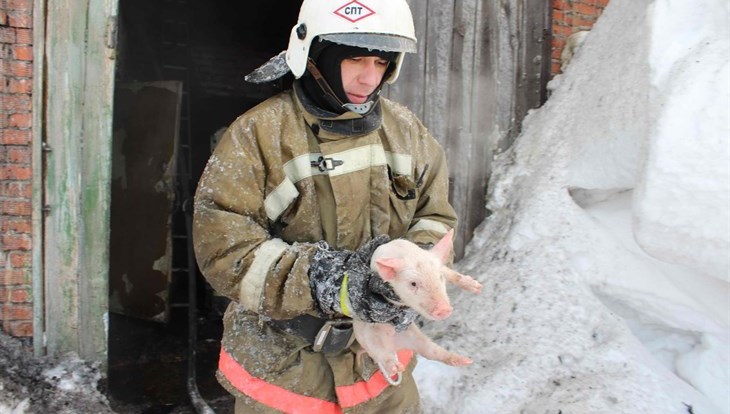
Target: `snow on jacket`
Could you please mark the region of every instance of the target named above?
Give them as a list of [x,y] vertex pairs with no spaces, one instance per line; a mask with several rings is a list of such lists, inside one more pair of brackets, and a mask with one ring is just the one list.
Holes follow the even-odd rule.
[[[288,319],[307,313],[316,316],[307,273],[316,241],[325,240],[335,248],[355,250],[376,235],[387,234],[392,238],[403,237],[418,243],[434,243],[457,223],[454,211],[448,201],[448,173],[443,150],[418,119],[403,106],[380,97],[383,118],[380,128],[363,135],[335,135],[317,127],[319,120],[306,111],[293,90],[272,97],[238,118],[226,131],[207,164],[196,193],[193,231],[195,252],[201,270],[214,289],[232,300],[225,317],[218,379],[235,396],[248,397],[285,412],[288,404],[307,404],[315,412],[378,412],[370,398],[392,391],[368,357],[362,366],[355,367],[353,353],[347,350],[335,355],[314,353],[304,339],[278,331],[267,324],[266,319]],[[404,352],[401,360],[411,358],[411,352]],[[414,357],[406,376],[410,376],[415,362]]]

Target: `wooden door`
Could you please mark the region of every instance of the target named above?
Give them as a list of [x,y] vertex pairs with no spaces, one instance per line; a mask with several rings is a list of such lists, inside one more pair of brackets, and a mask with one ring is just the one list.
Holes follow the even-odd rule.
[[407,55],[399,80],[385,92],[388,97],[406,105],[421,119],[445,150],[450,170],[450,199],[457,212],[459,223],[455,245],[456,257],[460,258],[475,229],[487,215],[486,194],[493,155],[509,147],[520,131],[520,124],[529,109],[538,107],[544,102],[550,62],[550,0],[409,0],[418,39],[418,53]]
[[41,90],[34,90],[34,96],[45,97],[33,110],[43,119],[38,128],[34,128],[33,140],[45,144],[45,164],[43,236],[43,266],[44,286],[45,302],[43,319],[46,350],[51,355],[72,351],[89,360],[105,362],[107,349],[109,220],[113,94],[115,59],[117,0],[58,0],[50,2],[35,2],[35,21],[45,34],[44,53],[35,65],[35,77],[42,77]]

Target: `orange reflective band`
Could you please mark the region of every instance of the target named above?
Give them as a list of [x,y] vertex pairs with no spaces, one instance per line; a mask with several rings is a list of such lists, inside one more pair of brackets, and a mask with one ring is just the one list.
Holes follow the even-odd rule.
[[284,388],[266,382],[251,375],[222,348],[219,363],[219,370],[234,387],[251,398],[263,404],[289,414],[342,414],[341,408],[335,403],[298,394]]
[[[345,408],[349,408],[365,402],[377,396],[385,390],[389,385],[384,375],[378,370],[369,380],[357,382],[348,386],[340,386],[336,387],[336,392],[341,406]],[[398,359],[403,365],[407,365],[411,360],[414,354],[412,350],[402,350],[398,352]]]

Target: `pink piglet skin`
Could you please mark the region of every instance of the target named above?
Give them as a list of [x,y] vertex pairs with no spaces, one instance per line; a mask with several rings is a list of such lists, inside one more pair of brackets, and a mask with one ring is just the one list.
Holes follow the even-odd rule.
[[[442,320],[448,318],[453,310],[448,297],[446,287],[447,280],[465,290],[475,293],[481,292],[482,286],[479,282],[469,276],[463,275],[445,266],[453,245],[453,230],[450,230],[432,249],[426,250],[407,240],[397,239],[383,245],[376,249],[371,260],[371,268],[390,284],[402,301],[399,303],[410,307],[426,318],[433,320]],[[362,349],[357,351],[359,355],[365,352],[385,370],[384,374],[391,376],[403,371],[406,367],[397,360],[397,350],[410,349],[426,358],[439,361],[452,366],[463,366],[471,364],[473,360],[449,351],[431,341],[414,323],[402,332],[397,332],[391,324],[374,324],[353,320],[354,334]]]

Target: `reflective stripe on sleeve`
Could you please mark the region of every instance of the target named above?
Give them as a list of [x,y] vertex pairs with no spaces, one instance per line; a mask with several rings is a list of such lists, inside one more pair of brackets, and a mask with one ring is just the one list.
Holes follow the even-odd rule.
[[222,348],[219,363],[219,370],[234,387],[246,395],[260,403],[286,413],[295,414],[342,414],[341,408],[335,403],[298,394],[276,385],[268,383],[251,375]]
[[273,192],[268,195],[264,201],[265,210],[268,218],[272,221],[276,221],[279,217],[294,200],[298,197],[299,193],[295,186],[287,177],[282,182]]
[[444,235],[451,229],[443,223],[434,220],[426,219],[420,219],[416,224],[409,229],[407,233],[410,234],[419,231],[433,231],[440,234]]
[[240,302],[246,309],[258,312],[262,299],[264,285],[268,272],[271,267],[281,256],[289,245],[280,239],[271,239],[260,245],[255,253],[254,260],[240,283]]
[[[336,393],[341,406],[344,408],[350,408],[365,402],[381,394],[389,385],[384,375],[378,370],[368,381],[360,381],[348,386],[340,386],[336,387]],[[404,366],[409,364],[414,354],[412,350],[402,350],[398,352],[398,359]]]

